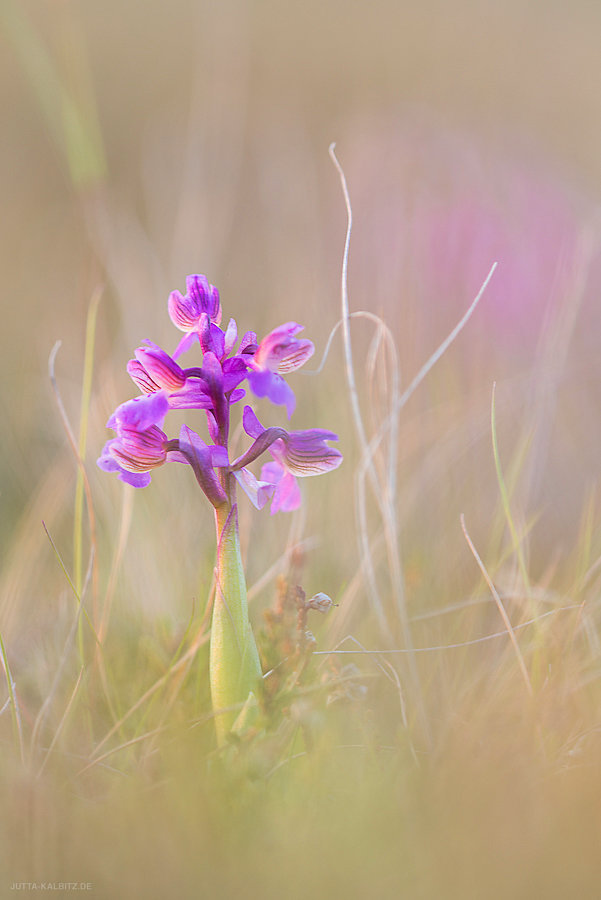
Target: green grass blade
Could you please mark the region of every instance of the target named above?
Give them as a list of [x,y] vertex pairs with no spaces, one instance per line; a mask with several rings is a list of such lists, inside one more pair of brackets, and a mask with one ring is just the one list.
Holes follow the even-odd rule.
[[521,576],[531,605],[532,605],[532,591],[521,540],[518,534],[512,514],[509,495],[500,460],[498,445],[496,423],[496,407],[495,403],[496,383],[493,383],[491,406],[491,430],[493,451],[496,474],[504,513]]
[[0,634],[0,648],[10,700],[11,712],[15,742],[19,751],[21,762],[24,762],[24,754],[22,730],[18,706],[14,689],[14,685],[6,652],[5,647],[1,633]]
[[5,0],[0,7],[0,21],[26,75],[46,122],[49,131],[61,155],[65,160],[72,184],[77,188],[84,189],[102,181],[106,174],[106,160],[96,107],[85,58],[83,37],[71,13],[63,12],[63,24],[71,33],[65,41],[65,46],[73,46],[73,31],[77,32],[78,55],[72,66],[73,76],[70,84],[65,83],[54,61],[30,22],[22,4],[9,0]]
[[[86,333],[83,376],[78,443],[78,452],[79,458],[83,463],[86,453],[89,412],[93,373],[95,341],[98,309],[102,291],[97,290],[93,296],[89,306],[86,327]],[[73,558],[74,583],[78,594],[81,593],[82,585],[83,508],[84,504],[84,475],[81,466],[78,469],[74,509]]]

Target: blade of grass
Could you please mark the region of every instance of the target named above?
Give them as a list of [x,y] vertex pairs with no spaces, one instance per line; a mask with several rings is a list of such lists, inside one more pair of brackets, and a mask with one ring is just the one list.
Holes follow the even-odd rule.
[[[531,428],[525,432],[513,454],[513,458],[506,467],[507,471],[503,473],[507,494],[510,502],[519,481],[525,470],[528,457],[531,454],[534,434]],[[507,525],[504,509],[500,508],[493,522],[491,528],[487,555],[492,559],[499,559],[498,566],[502,565],[508,551],[506,547],[505,536]],[[531,529],[531,524],[523,529],[522,540]]]
[[98,765],[111,756],[120,751],[143,741],[159,733],[163,733],[168,729],[167,725],[156,729],[131,739],[107,751],[99,757],[91,760],[81,769],[76,773],[76,777],[80,776],[92,768]]
[[22,763],[24,763],[24,750],[23,739],[19,708],[14,688],[14,684],[3,639],[0,632],[0,649],[9,695],[14,736],[15,741],[20,757]]
[[[507,636],[507,631],[503,630],[472,639],[453,643],[414,648],[413,653],[428,653],[457,649],[476,645]],[[352,635],[348,635],[340,641],[336,648],[328,650],[314,650],[312,656],[345,655],[360,654],[371,655],[375,654],[388,656],[403,655],[409,651],[402,649],[395,649],[379,648],[360,650],[344,650],[338,649],[346,640],[356,640]],[[560,612],[575,610],[582,611],[584,604],[578,603],[561,607],[557,607],[547,611],[534,618],[525,621],[513,627],[514,632],[524,629]]]
[[599,561],[591,562],[593,549],[593,542],[595,534],[596,514],[596,487],[592,486],[588,492],[583,511],[580,529],[580,535],[577,545],[577,557],[573,579],[572,592],[577,593],[583,589]]
[[84,462],[86,453],[89,412],[92,384],[97,316],[100,301],[102,294],[102,289],[98,288],[93,295],[89,305],[86,326],[84,361],[80,415],[79,436],[77,450],[78,469],[74,508],[73,553],[73,560],[74,582],[77,589],[81,593],[82,581],[83,508],[84,500]]
[[[196,653],[201,645],[208,642],[209,636],[209,632],[205,631],[206,622],[203,617],[203,621],[194,642],[182,657],[149,688],[145,692],[121,718],[118,722],[116,722],[99,742],[91,753],[91,757],[95,757],[98,752],[106,743],[122,726],[131,716],[137,710],[175,673],[179,671]],[[210,612],[209,606],[206,613]]]
[[[392,590],[395,606],[397,623],[405,648],[409,651],[408,660],[409,677],[418,720],[426,744],[430,746],[431,736],[417,663],[411,651],[413,642],[406,604],[404,576],[399,548],[400,538],[392,494],[395,478],[387,486],[381,484],[374,464],[373,453],[369,453],[369,445],[361,411],[354,367],[350,328],[350,313],[348,293],[348,263],[352,222],[352,208],[345,173],[335,154],[335,144],[330,144],[329,152],[339,176],[347,213],[347,226],[343,256],[341,278],[341,311],[346,377],[351,403],[352,415],[361,448],[363,463],[375,498],[381,510],[386,539],[386,544]],[[388,640],[392,631],[385,615],[376,574],[369,555],[369,541],[363,520],[359,528],[360,547],[365,567],[368,587],[384,639]],[[394,404],[388,417],[388,429],[394,446],[396,436],[396,428],[400,407],[396,395]],[[398,383],[395,378],[395,385],[398,392]]]
[[[167,665],[167,672],[169,672],[176,664],[180,657],[192,628],[194,622],[195,612],[195,607],[193,602],[189,620],[183,634],[175,651],[172,655]],[[173,679],[171,686],[171,695],[166,705],[163,709],[158,724],[162,725],[178,695],[180,689],[188,673],[187,667],[184,672],[180,672],[177,679]],[[145,727],[146,721],[150,715],[156,703],[160,700],[162,695],[157,691],[143,713],[137,725],[137,732],[139,732]],[[209,610],[212,609],[212,603],[208,603],[198,630],[204,630],[208,621]]]
[[36,776],[39,780],[43,772],[64,726],[74,701],[82,679],[82,677],[85,669],[81,668],[74,687],[62,717],[56,730],[50,745],[47,750],[45,756]]
[[[73,581],[50,533],[44,521],[42,521],[42,525],[54,552],[55,556],[77,601],[78,607],[82,604],[82,598],[77,591]],[[98,638],[94,626],[86,609],[82,606],[81,612],[85,617],[89,625],[94,641],[98,644]]]
[[462,530],[467,543],[491,592],[505,626],[516,656],[517,661],[528,692],[531,697],[533,696],[533,690],[529,674],[527,669],[512,625],[500,596],[493,583],[484,564],[475,547],[467,530],[464,516],[462,513],[460,519]]
[[[64,647],[50,688],[38,713],[35,720],[30,743],[30,755],[33,756],[38,734],[42,727],[47,712],[58,689],[62,673],[68,659],[75,636],[79,629],[79,623],[83,609],[83,599],[91,576],[92,560],[90,561],[77,611],[66,639]],[[45,524],[43,525],[56,553],[54,545]],[[91,723],[88,716],[88,723],[91,730]],[[85,671],[82,665],[80,670]]]
[[110,674],[107,669],[104,651],[104,644],[108,630],[113,601],[118,575],[125,550],[131,522],[133,506],[133,492],[128,490],[123,485],[121,511],[119,531],[103,602],[102,610],[98,617],[98,642],[95,649],[94,658],[94,664],[97,668],[104,694],[113,722],[117,722],[121,714],[116,707],[116,700],[110,684]]
[[491,429],[493,452],[496,474],[504,513],[511,537],[513,547],[517,560],[519,569],[529,601],[531,613],[535,614],[536,610],[521,539],[518,534],[512,514],[509,495],[503,473],[498,446],[496,423],[496,409],[495,405],[496,389],[496,382],[493,382],[491,405]]
[[73,84],[68,86],[60,74],[55,63],[32,26],[21,3],[10,0],[5,0],[0,6],[0,20],[27,77],[44,116],[49,132],[66,164],[72,184],[79,190],[100,183],[106,175],[106,162],[93,93],[83,55],[83,36],[79,30],[77,42],[79,52],[77,70],[73,77]]
[[[61,397],[55,373],[55,361],[61,342],[57,341],[51,351],[48,364],[50,378],[53,391],[67,438],[78,465],[86,498],[90,530],[90,541],[94,552],[92,557],[96,560],[96,528],[94,510],[89,482],[83,461]],[[80,660],[80,665],[84,666],[83,640],[82,621],[80,617],[78,637]],[[79,604],[80,592],[71,579],[59,555],[59,559]],[[84,612],[94,632],[94,628],[86,610]],[[96,576],[93,576],[93,581],[97,580]],[[95,633],[96,641],[99,640]]]
[[[361,411],[355,373],[350,328],[350,313],[348,293],[348,262],[353,219],[351,202],[345,175],[335,153],[335,143],[329,146],[329,153],[339,175],[347,213],[347,227],[343,255],[341,279],[341,313],[346,377],[351,403],[352,416],[369,479],[376,499],[381,502],[382,492],[372,455],[367,455],[368,442]],[[359,530],[360,548],[364,563],[368,591],[383,635],[387,637],[391,631],[386,617],[375,571],[369,557],[368,542],[364,529],[360,525]],[[410,633],[404,633],[403,638],[407,646],[411,645]],[[400,606],[404,606],[402,596],[398,595],[397,602]],[[403,594],[402,585],[399,589]]]

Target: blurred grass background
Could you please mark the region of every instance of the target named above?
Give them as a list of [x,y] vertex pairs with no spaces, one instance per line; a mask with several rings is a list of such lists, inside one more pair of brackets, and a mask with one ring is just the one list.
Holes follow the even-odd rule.
[[[601,191],[600,7],[589,3],[387,2],[104,2],[4,0],[0,84],[4,114],[0,159],[4,325],[0,371],[5,438],[0,443],[0,625],[29,736],[57,671],[75,611],[74,599],[40,522],[43,518],[70,572],[77,468],[58,415],[47,372],[49,350],[61,339],[56,372],[67,414],[78,431],[86,321],[91,298],[101,290],[86,459],[97,522],[97,582],[86,592],[86,608],[112,609],[103,653],[113,710],[91,675],[65,726],[60,723],[79,674],[76,651],[67,660],[29,769],[11,761],[11,722],[2,714],[5,880],[93,880],[96,896],[204,896],[329,896],[594,897],[598,895],[599,803],[598,475],[599,471],[599,195]],[[404,387],[466,310],[496,258],[500,266],[471,323],[404,409],[400,422],[396,514],[414,644],[423,648],[473,640],[504,627],[460,530],[461,512],[515,623],[559,609],[518,638],[536,689],[529,699],[507,638],[417,656],[427,728],[420,727],[404,657],[349,657],[359,689],[316,713],[316,751],[277,769],[261,757],[207,770],[211,725],[188,730],[207,710],[204,643],[183,685],[117,731],[121,743],[168,725],[167,737],[144,740],[79,776],[104,734],[170,667],[180,641],[193,645],[209,590],[214,552],[212,517],[178,466],[164,470],[132,501],[95,467],[109,413],[133,392],[124,365],[144,336],[172,350],[177,338],[166,316],[166,296],[192,272],[204,272],[220,288],[225,314],[262,333],[291,318],[303,322],[320,355],[340,314],[339,287],[345,216],[338,180],[326,148],[335,139],[355,212],[349,275],[351,307],[380,314],[394,334]],[[297,428],[319,425],[339,432],[346,463],[335,475],[306,485],[304,511],[289,519],[240,513],[256,622],[273,599],[273,577],[290,566],[279,558],[296,541],[309,540],[300,575],[307,592],[326,591],[341,604],[313,628],[322,651],[350,633],[366,646],[402,649],[378,507],[370,500],[367,517],[370,550],[391,634],[379,627],[357,551],[354,475],[360,461],[338,339],[320,376],[296,375]],[[352,327],[362,405],[373,432],[390,400],[390,359],[381,352],[370,374],[371,325],[359,319]],[[490,403],[495,380],[500,453],[530,579],[524,583],[501,504],[491,442]],[[35,775],[60,724],[58,748],[40,779]],[[337,658],[321,657],[314,662],[319,685]]]

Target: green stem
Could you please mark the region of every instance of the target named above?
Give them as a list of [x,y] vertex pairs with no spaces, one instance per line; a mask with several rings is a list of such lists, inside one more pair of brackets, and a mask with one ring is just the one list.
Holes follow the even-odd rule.
[[218,743],[224,743],[242,707],[262,676],[258,653],[249,619],[245,577],[240,552],[237,509],[233,476],[227,475],[224,480],[229,500],[215,510],[217,542],[216,587],[212,624],[210,650],[210,678],[213,709],[216,715],[215,719]]

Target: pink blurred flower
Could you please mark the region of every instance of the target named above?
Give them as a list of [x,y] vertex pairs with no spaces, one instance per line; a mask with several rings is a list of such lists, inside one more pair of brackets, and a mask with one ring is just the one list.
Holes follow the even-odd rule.
[[350,134],[346,171],[353,188],[356,226],[352,254],[356,294],[374,295],[385,317],[396,328],[411,326],[428,334],[440,322],[440,334],[451,328],[476,294],[495,260],[499,264],[480,305],[478,321],[513,350],[528,345],[542,332],[550,312],[570,287],[579,232],[578,198],[553,171],[543,155],[529,158],[488,145],[476,136],[450,131],[422,119],[395,127],[374,117],[369,128]]

